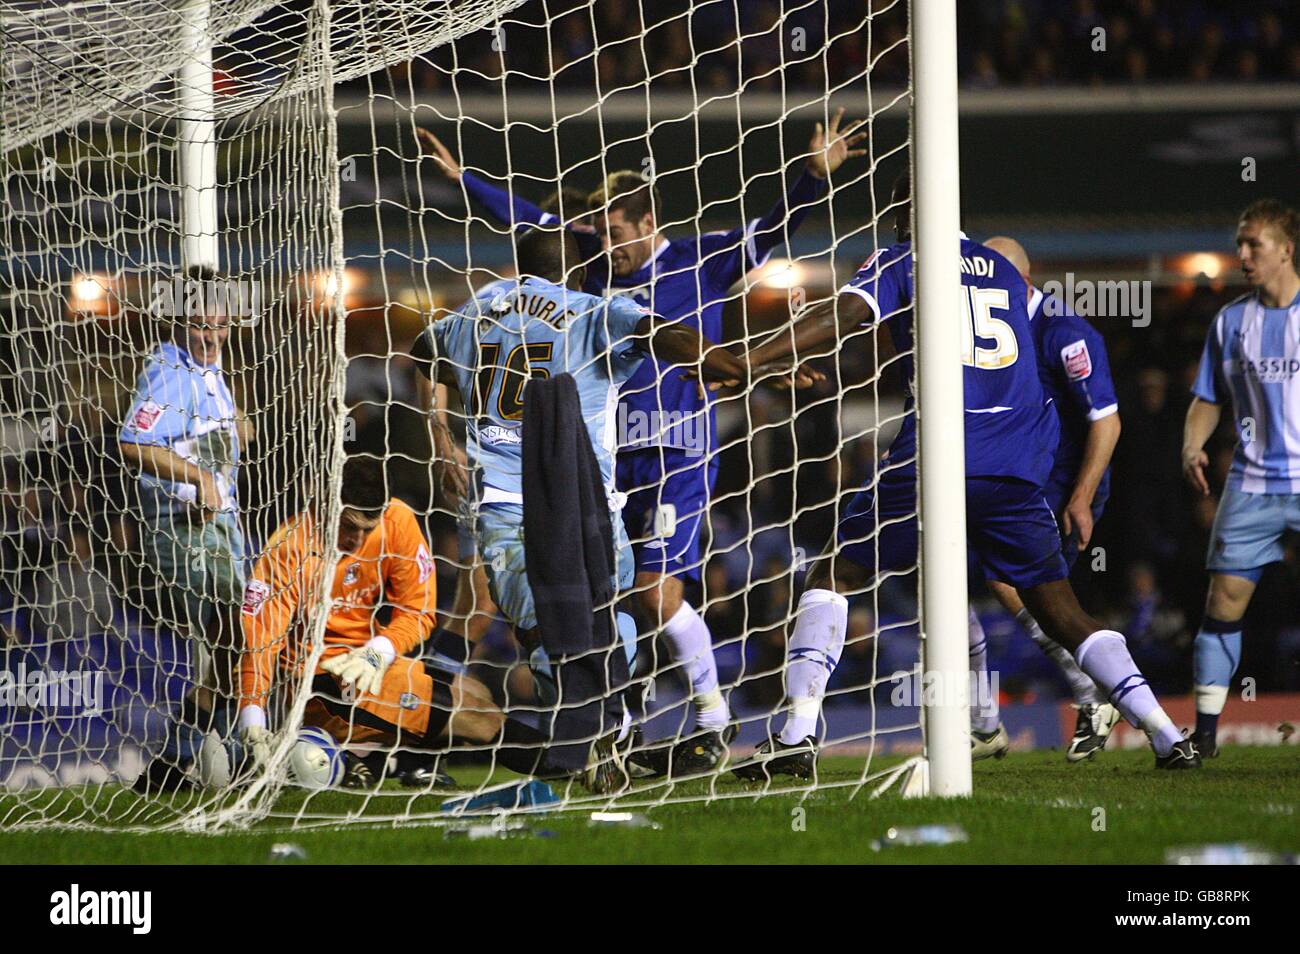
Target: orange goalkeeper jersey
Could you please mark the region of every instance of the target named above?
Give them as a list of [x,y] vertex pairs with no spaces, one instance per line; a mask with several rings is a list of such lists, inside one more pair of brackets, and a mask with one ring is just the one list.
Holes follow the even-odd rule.
[[[426,639],[435,625],[436,585],[433,559],[413,510],[395,498],[389,502],[381,520],[355,554],[343,554],[333,574],[323,659],[366,644],[374,636],[387,636],[399,656],[409,652]],[[277,663],[284,672],[297,674],[310,652],[308,628],[312,608],[319,595],[328,556],[311,516],[304,512],[286,521],[271,537],[247,585],[241,613],[244,649],[241,661],[241,704],[266,706]],[[377,615],[385,603],[392,608],[391,619],[382,626]]]

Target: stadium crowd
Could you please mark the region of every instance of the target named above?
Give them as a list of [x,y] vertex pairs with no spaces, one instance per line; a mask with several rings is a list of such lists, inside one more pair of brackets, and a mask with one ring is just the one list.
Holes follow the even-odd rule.
[[[418,90],[452,89],[452,68],[460,69],[454,85],[462,94],[499,83],[504,69],[520,90],[549,78],[558,90],[612,89],[644,82],[648,74],[657,92],[744,88],[747,92],[822,87],[826,75],[856,75],[872,57],[872,83],[884,86],[905,85],[907,73],[904,4],[880,2],[867,43],[857,30],[862,3],[839,0],[818,4],[779,3],[775,0],[697,5],[693,13],[685,0],[613,0],[592,5],[582,0],[536,0],[511,13],[501,34],[479,31],[411,62],[409,79]],[[959,75],[968,89],[1157,82],[1245,82],[1300,79],[1300,9],[1284,0],[1229,3],[1204,0],[994,0],[958,5],[962,46]],[[832,39],[825,58],[806,52],[820,50],[826,36]],[[541,25],[549,21],[554,25],[549,46]]]

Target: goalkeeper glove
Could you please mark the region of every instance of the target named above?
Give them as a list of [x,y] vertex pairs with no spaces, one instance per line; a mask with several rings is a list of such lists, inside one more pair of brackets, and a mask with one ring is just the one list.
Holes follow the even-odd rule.
[[395,651],[390,641],[383,636],[373,638],[363,646],[333,657],[321,663],[321,669],[335,676],[343,686],[354,686],[358,694],[379,695],[384,675],[395,656]]
[[240,740],[245,751],[246,759],[251,756],[251,770],[260,772],[270,760],[271,754],[274,744],[274,734],[264,726],[251,725],[243,728],[240,733]]

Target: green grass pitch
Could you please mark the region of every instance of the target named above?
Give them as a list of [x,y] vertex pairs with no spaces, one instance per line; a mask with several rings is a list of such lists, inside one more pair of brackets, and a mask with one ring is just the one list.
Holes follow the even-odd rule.
[[[1108,752],[1095,762],[1067,766],[1059,752],[1014,754],[1002,761],[976,764],[974,797],[956,801],[904,800],[892,792],[872,801],[864,790],[851,800],[851,789],[662,805],[648,812],[660,830],[590,826],[585,813],[560,812],[525,818],[531,834],[504,839],[456,839],[437,827],[353,827],[299,830],[258,830],[224,835],[120,834],[62,830],[24,831],[0,834],[0,861],[11,863],[269,863],[272,843],[290,842],[302,847],[311,863],[934,863],[1162,863],[1169,846],[1244,841],[1285,853],[1300,853],[1300,749],[1284,748],[1227,748],[1201,772],[1156,773],[1149,752]],[[966,844],[872,850],[870,843],[891,826],[955,822],[970,835]],[[854,779],[861,773],[861,759],[825,757],[820,768],[824,778]],[[326,792],[311,797],[312,813],[355,809],[356,795]],[[748,790],[729,776],[716,784],[721,794]],[[674,794],[704,794],[706,783],[679,785]],[[471,767],[456,770],[461,782],[478,782]],[[429,812],[440,798],[406,803]],[[302,793],[287,793],[278,808],[292,807]],[[11,797],[0,797],[0,818],[12,807]]]

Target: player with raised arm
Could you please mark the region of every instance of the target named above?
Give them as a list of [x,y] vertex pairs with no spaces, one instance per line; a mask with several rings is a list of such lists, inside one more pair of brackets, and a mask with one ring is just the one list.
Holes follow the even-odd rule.
[[[1051,639],[1073,652],[1081,669],[1098,684],[1127,719],[1149,735],[1159,769],[1195,768],[1201,764],[1193,743],[1182,738],[1134,664],[1121,633],[1105,629],[1081,609],[1069,583],[1056,520],[1042,495],[1058,440],[1056,415],[1044,399],[1027,311],[1025,283],[1005,257],[961,235],[962,315],[960,320],[965,401],[965,466],[968,545],[983,574],[1013,586]],[[858,592],[877,574],[915,566],[918,555],[916,413],[909,413],[882,462],[876,487],[862,489],[849,503],[830,545],[809,571],[787,652],[786,687],[791,710],[781,732],[764,743],[754,759],[735,770],[743,778],[761,781],[779,773],[809,778],[816,770],[818,720],[827,682],[839,661],[847,629],[848,602],[844,594]],[[781,331],[749,353],[755,367],[795,355],[801,360],[838,348],[845,336],[873,334],[886,322],[910,377],[913,283],[909,217],[910,181],[906,176],[893,189],[898,243],[873,254],[835,298],[810,308],[791,330]]]
[[[676,746],[671,757],[676,771],[692,773],[714,770],[724,761],[731,714],[719,687],[711,634],[701,615],[684,598],[684,580],[698,581],[702,567],[700,534],[717,473],[717,434],[711,397],[683,378],[670,355],[652,349],[654,360],[643,362],[619,389],[617,486],[628,498],[622,513],[635,547],[637,601],[654,629],[662,633],[671,656],[689,681],[698,732]],[[866,154],[856,147],[865,137],[856,121],[842,128],[843,108],[831,117],[825,131],[819,122],[809,144],[806,168],[767,215],[731,230],[669,240],[658,225],[664,207],[658,188],[638,171],[613,172],[589,200],[595,231],[575,230],[584,261],[605,250],[610,270],[589,269],[584,290],[597,294],[612,292],[627,294],[666,320],[686,323],[714,342],[722,338],[722,312],[731,287],[748,272],[766,262],[772,250],[794,231],[823,192],[828,177],[848,159]],[[465,171],[432,132],[419,131],[425,148],[445,173],[504,222],[552,223],[559,219]]]
[[[1054,296],[1046,295],[1031,283],[1029,257],[1018,241],[1000,235],[982,243],[1010,261],[1025,282],[1028,290],[1028,314],[1044,392],[1057,411],[1061,431],[1043,495],[1061,527],[1062,555],[1069,571],[1088,544],[1109,496],[1110,462],[1121,431],[1118,403],[1104,340],[1094,327]],[[988,580],[989,588],[1047,655],[1059,666],[1069,685],[1078,712],[1075,731],[1065,754],[1071,764],[1093,758],[1104,746],[1120,714],[1079,667],[1071,653],[1047,637],[1011,586],[996,580]],[[988,732],[997,735],[998,725],[973,727],[973,750],[977,758],[990,743]]]
[[[424,372],[458,392],[466,409],[468,461],[474,470],[478,544],[484,556],[493,599],[514,626],[517,638],[529,653],[541,701],[553,704],[557,697],[549,662],[541,648],[533,595],[528,581],[523,540],[522,446],[523,390],[529,378],[566,373],[575,377],[582,411],[614,512],[621,502],[614,486],[615,419],[617,389],[653,348],[679,362],[699,366],[706,380],[739,384],[747,369],[743,363],[684,323],[664,321],[623,295],[603,298],[580,291],[585,269],[571,231],[535,227],[517,241],[518,278],[491,282],[458,312],[438,321],[419,336],[411,352]],[[620,590],[630,585],[633,566],[625,528],[614,520]],[[602,762],[620,761],[611,739],[602,739]]]
[[1185,422],[1182,456],[1183,473],[1195,491],[1210,495],[1205,444],[1218,427],[1225,397],[1231,400],[1238,438],[1228,478],[1216,513],[1207,560],[1210,582],[1204,618],[1194,643],[1194,680],[1197,715],[1193,740],[1207,758],[1217,755],[1217,724],[1241,657],[1242,621],[1265,566],[1283,559],[1282,535],[1300,529],[1300,361],[1300,277],[1297,273],[1297,251],[1300,247],[1300,213],[1275,199],[1262,199],[1244,209],[1235,235],[1241,270],[1253,290],[1220,309],[1209,329]]

